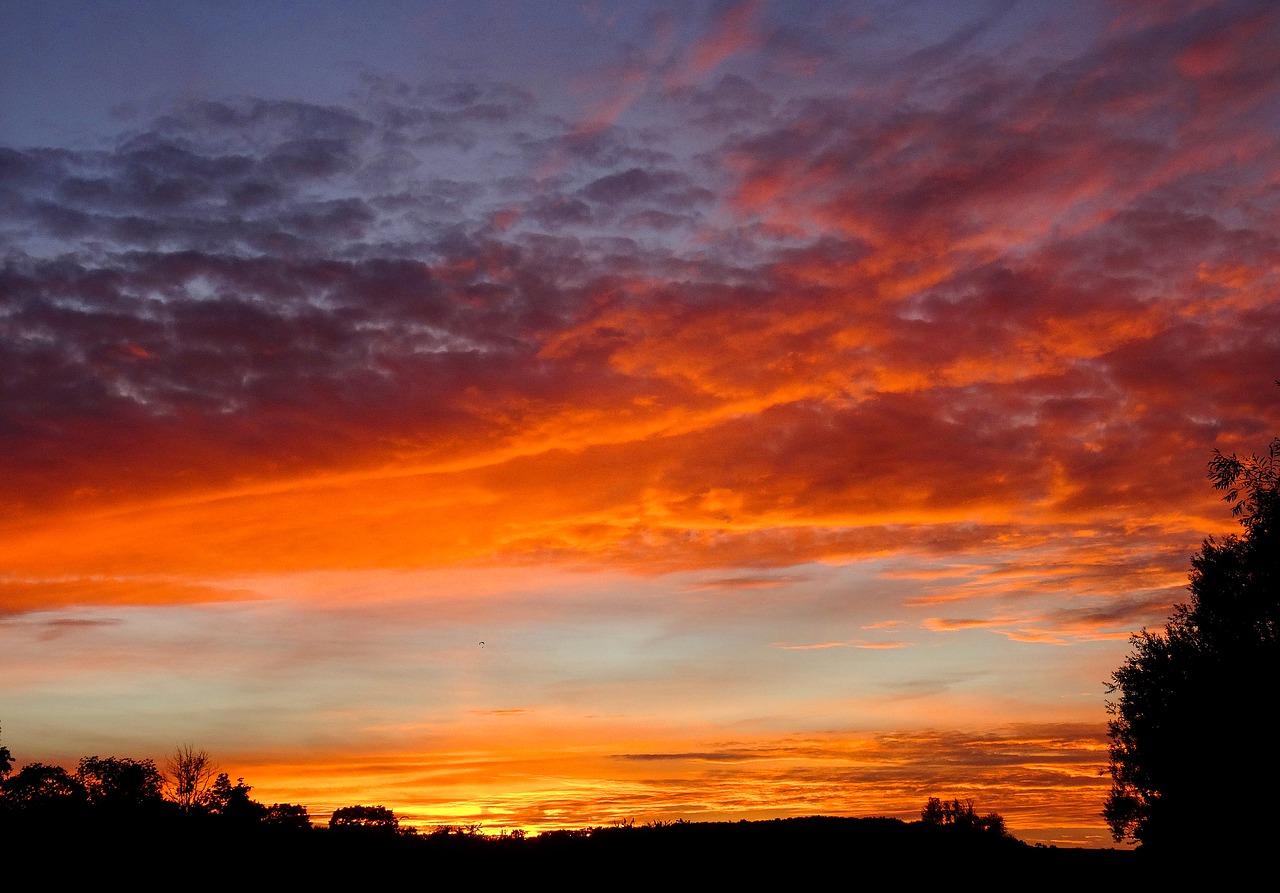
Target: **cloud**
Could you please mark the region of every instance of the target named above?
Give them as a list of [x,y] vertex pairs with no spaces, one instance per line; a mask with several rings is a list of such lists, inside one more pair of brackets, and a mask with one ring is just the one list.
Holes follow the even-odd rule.
[[746,752],[718,751],[714,752],[667,753],[622,754],[615,758],[623,760],[645,762],[675,761],[686,762],[701,762],[730,763],[746,761],[762,759],[761,754]]
[[65,618],[49,619],[41,623],[39,637],[43,641],[47,642],[84,631],[88,631],[122,624],[122,620],[109,618],[99,619]]
[[892,641],[872,642],[864,640],[852,640],[848,641],[826,642],[796,645],[786,644],[777,644],[773,646],[786,650],[820,650],[832,648],[845,648],[849,647],[872,650],[895,650],[901,648],[911,647],[913,643],[898,641]]
[[777,575],[743,575],[705,580],[686,587],[685,591],[753,589],[766,589],[806,582],[811,579],[808,575],[800,574],[779,574]]
[[929,617],[922,624],[927,629],[942,632],[958,632],[968,630],[989,630],[1020,642],[1064,645],[1090,641],[1127,641],[1135,628],[1159,625],[1172,613],[1173,604],[1183,599],[1180,590],[1162,590],[1134,595],[1119,594],[1100,598],[1078,597],[1087,604],[1070,607],[1044,608],[1038,605],[1033,608],[1029,606],[1017,614],[1003,613],[981,617]]
[[649,171],[642,168],[631,168],[624,171],[600,177],[585,186],[581,191],[582,195],[600,204],[614,206],[630,203],[649,201],[660,203],[666,209],[686,210],[697,203],[709,201],[713,196],[709,190],[695,186],[688,177],[671,171]]
[[[1274,101],[1276,80],[1265,65],[1229,48],[1271,35],[1276,16],[1247,3],[1103,28],[1096,42],[1038,56],[993,53],[992,42],[1021,40],[1002,18],[959,20],[919,63],[867,77],[850,54],[872,35],[849,21],[850,51],[775,12],[733,5],[683,58],[699,76],[673,89],[636,75],[626,114],[585,132],[524,87],[476,80],[418,84],[372,75],[346,105],[277,100],[190,101],[141,122],[104,149],[4,149],[0,406],[8,571],[96,573],[252,572],[312,565],[417,567],[478,561],[583,561],[647,570],[777,567],[878,556],[1019,553],[1023,578],[986,573],[930,589],[917,605],[1021,591],[1155,591],[1183,572],[1187,544],[1222,520],[1195,457],[1264,439],[1280,418],[1268,391],[1280,323],[1273,295],[1280,245],[1271,225],[1270,118],[1241,112]],[[782,58],[802,49],[823,59],[803,86]],[[1234,90],[1242,105],[1209,108],[1209,89]]]
[[758,44],[754,23],[760,15],[762,4],[759,0],[740,0],[722,8],[711,34],[691,48],[687,65],[687,77],[696,79],[701,77],[727,59]]
[[482,821],[487,828],[522,826],[537,831],[603,825],[622,819],[735,820],[760,816],[760,802],[769,802],[772,815],[890,815],[914,821],[928,796],[972,798],[980,809],[1000,811],[1016,834],[1028,828],[1058,827],[1059,841],[1081,843],[1082,830],[1096,827],[1097,804],[1109,782],[1097,773],[1105,758],[1105,737],[1095,725],[1007,725],[980,735],[939,729],[850,738],[831,736],[704,742],[696,750],[620,751],[599,745],[564,754],[551,748],[509,754],[486,746],[462,752],[419,752],[410,757],[372,752],[348,759],[350,772],[335,778],[318,755],[315,763],[257,761],[244,763],[244,770],[269,797],[279,790],[306,791],[317,815],[392,777],[407,779],[384,799],[405,820],[428,827],[437,822]]
[[[248,590],[230,587],[142,577],[113,578],[96,576],[78,578],[0,579],[0,618],[59,611],[84,607],[109,605],[122,607],[188,605],[255,599],[256,594]],[[117,624],[115,619],[87,619],[63,616],[41,621],[47,629],[54,632]]]

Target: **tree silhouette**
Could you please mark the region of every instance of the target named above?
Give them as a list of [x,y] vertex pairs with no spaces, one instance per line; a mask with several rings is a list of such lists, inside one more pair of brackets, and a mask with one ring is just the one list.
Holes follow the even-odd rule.
[[0,745],[0,780],[5,778],[12,772],[12,756],[7,746]]
[[1120,696],[1108,705],[1112,787],[1103,812],[1115,840],[1130,840],[1157,847],[1224,847],[1258,842],[1270,824],[1266,803],[1278,780],[1272,729],[1280,666],[1280,479],[1280,440],[1276,438],[1265,457],[1216,456],[1208,465],[1215,488],[1223,491],[1245,533],[1207,540],[1191,560],[1190,603],[1178,605],[1161,633],[1144,630],[1132,638],[1133,652],[1113,675],[1109,691]]
[[383,806],[352,805],[335,810],[330,819],[329,826],[332,829],[374,831],[395,833],[398,829],[398,820],[393,811]]
[[199,806],[205,805],[215,774],[216,766],[205,750],[195,750],[190,744],[177,747],[166,763],[165,778],[174,802],[185,811],[190,811]]
[[267,807],[261,820],[263,824],[271,827],[294,830],[309,830],[312,826],[307,808],[302,804],[278,803]]
[[954,828],[965,831],[981,831],[1004,837],[1008,834],[1003,817],[994,811],[983,816],[978,814],[971,799],[963,801],[955,799],[949,802],[936,798],[929,798],[921,814],[921,820],[925,825]]
[[75,777],[84,787],[93,806],[110,809],[132,811],[156,806],[162,803],[163,777],[152,759],[137,760],[111,757],[102,758],[95,756],[81,758]]
[[88,807],[88,795],[84,786],[77,778],[60,767],[33,763],[25,766],[18,772],[0,782],[0,810],[19,815],[26,821],[62,819],[79,813]]
[[267,808],[249,796],[252,786],[246,784],[242,776],[235,785],[231,784],[227,773],[219,773],[206,796],[205,801],[210,812],[228,821],[240,824],[251,824],[262,820],[267,813]]

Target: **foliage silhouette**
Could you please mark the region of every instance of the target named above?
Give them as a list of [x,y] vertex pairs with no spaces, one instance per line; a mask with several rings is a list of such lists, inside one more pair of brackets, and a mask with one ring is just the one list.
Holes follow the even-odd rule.
[[312,827],[308,810],[303,804],[276,803],[266,808],[260,820],[264,826],[295,831],[308,830]]
[[1276,438],[1265,457],[1216,456],[1209,464],[1213,487],[1223,491],[1245,534],[1207,539],[1191,561],[1190,603],[1177,605],[1162,633],[1144,630],[1132,637],[1133,652],[1113,675],[1108,690],[1120,696],[1108,705],[1112,786],[1103,813],[1114,838],[1160,848],[1240,848],[1261,842],[1271,824],[1265,799],[1280,779],[1276,766],[1272,724],[1280,665],[1280,530],[1280,438]]
[[80,759],[75,777],[86,791],[91,806],[116,811],[139,811],[153,809],[163,804],[163,777],[152,759],[139,760],[111,757],[102,758],[97,755]]
[[227,773],[219,773],[210,788],[205,800],[209,812],[227,821],[239,824],[250,824],[259,822],[267,815],[267,807],[249,797],[252,787],[246,784],[243,777],[237,779],[237,783],[232,785]]
[[12,756],[7,746],[0,745],[0,779],[6,778],[12,771]]
[[963,801],[955,799],[949,802],[930,797],[921,813],[921,820],[926,826],[947,827],[962,831],[983,832],[1003,837],[1008,835],[1003,817],[994,811],[982,816],[978,814],[971,799]]
[[[1126,878],[1125,866],[1109,858],[1133,853],[1093,853],[1084,858],[1032,848],[1005,834],[953,833],[956,828],[991,829],[969,802],[931,800],[918,823],[895,819],[815,817],[748,822],[648,821],[527,836],[519,831],[485,836],[478,824],[442,826],[427,834],[406,833],[391,810],[381,806],[349,806],[335,811],[329,829],[312,827],[305,807],[294,804],[263,805],[252,800],[250,786],[220,773],[200,808],[181,810],[170,787],[161,800],[161,778],[152,761],[93,757],[82,759],[76,773],[35,762],[0,782],[0,838],[12,864],[55,866],[58,881],[99,886],[108,875],[136,886],[152,886],[154,877],[189,876],[194,852],[225,852],[236,864],[253,866],[257,885],[367,886],[373,864],[382,878],[420,879],[428,868],[438,880],[472,883],[480,870],[486,883],[525,883],[531,877],[599,879],[626,867],[624,886],[793,884],[798,874],[818,879],[848,868],[849,859],[938,860],[954,868],[1002,869],[1019,874],[1052,869],[1057,877],[1104,865],[1109,878]],[[122,810],[120,804],[158,804],[164,808],[154,813]],[[145,842],[145,859],[123,859]],[[938,826],[926,823],[930,814],[940,817]]]
[[79,779],[61,767],[33,763],[25,766],[18,772],[0,782],[0,811],[22,816],[29,821],[42,821],[73,818],[86,810],[89,803],[87,791]]
[[339,830],[355,830],[388,833],[396,833],[399,829],[399,821],[392,810],[382,806],[354,805],[340,808],[334,811],[329,822],[330,829]]

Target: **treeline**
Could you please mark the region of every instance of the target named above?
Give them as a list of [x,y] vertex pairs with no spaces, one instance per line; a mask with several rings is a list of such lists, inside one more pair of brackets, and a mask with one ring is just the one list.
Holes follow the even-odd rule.
[[[307,808],[302,804],[282,803],[264,804],[251,797],[252,788],[241,776],[233,785],[227,772],[218,772],[207,752],[186,746],[177,749],[162,770],[154,760],[91,756],[82,758],[73,772],[59,766],[31,762],[15,773],[9,748],[0,746],[0,820],[21,820],[24,824],[74,826],[86,823],[200,825],[206,830],[259,828],[308,832],[314,828]],[[972,801],[929,799],[921,813],[921,826],[1003,839],[1011,838],[999,813],[978,814]],[[351,805],[333,811],[327,829],[374,835],[408,837],[420,836],[417,828],[401,827],[395,812],[383,806]],[[550,832],[549,838],[588,839],[637,829],[632,822],[603,828]],[[480,825],[442,825],[425,836],[436,838],[483,838]],[[638,827],[642,831],[657,831],[691,825],[683,820],[672,822],[652,822]],[[499,834],[499,840],[524,841],[525,834],[520,830]]]
[[[84,827],[158,827],[172,829],[185,826],[200,832],[266,830],[299,832],[316,830],[306,805],[285,803],[264,804],[251,797],[252,788],[241,776],[233,784],[227,772],[218,772],[206,752],[180,747],[161,769],[153,759],[90,756],[80,759],[74,770],[35,761],[14,772],[9,748],[0,746],[0,826],[79,828]],[[352,805],[335,810],[328,821],[328,829],[386,835],[415,836],[415,828],[402,828],[395,813],[384,806]],[[479,826],[442,826],[436,834],[478,836]],[[508,836],[523,838],[522,832]]]
[[968,866],[1013,877],[1048,869],[1058,876],[1089,877],[1093,871],[1127,874],[1133,853],[1049,849],[1029,846],[1009,835],[998,813],[978,814],[971,801],[930,799],[919,819],[810,817],[747,822],[654,822],[546,832],[526,838],[520,831],[485,835],[479,825],[445,825],[426,832],[401,826],[393,811],[382,806],[352,805],[334,811],[327,823],[313,825],[304,805],[257,803],[248,784],[217,771],[204,753],[186,748],[162,769],[153,760],[90,756],[72,770],[31,762],[15,772],[7,750],[0,753],[0,831],[11,872],[26,866],[45,879],[86,882],[115,877],[140,890],[175,876],[197,888],[230,884],[249,889],[313,883],[328,887],[375,882],[516,882],[539,876],[569,888],[636,887],[819,882],[852,866],[933,864],[952,868]]
[[6,747],[0,767],[0,818],[44,825],[55,824],[70,827],[83,822],[142,823],[148,824],[214,820],[235,825],[260,825],[308,830],[311,826],[307,808],[298,804],[262,804],[249,797],[251,789],[241,778],[233,785],[225,772],[210,778],[197,797],[184,802],[172,793],[178,789],[151,759],[88,756],[81,759],[73,772],[59,766],[30,762],[15,773]]

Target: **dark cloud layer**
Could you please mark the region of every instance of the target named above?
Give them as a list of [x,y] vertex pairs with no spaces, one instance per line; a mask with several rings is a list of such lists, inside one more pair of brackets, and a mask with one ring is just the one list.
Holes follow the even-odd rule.
[[[0,426],[8,513],[99,494],[216,487],[221,482],[385,463],[409,454],[455,458],[482,445],[514,444],[548,428],[584,445],[624,419],[647,431],[618,473],[622,511],[656,485],[690,521],[745,517],[825,528],[803,536],[857,538],[854,529],[902,511],[953,522],[1024,510],[1046,522],[1124,511],[1148,520],[1208,504],[1198,471],[1211,448],[1254,444],[1280,421],[1271,383],[1280,351],[1274,158],[1280,70],[1265,48],[1280,39],[1280,17],[1270,5],[1239,2],[1120,20],[1078,55],[1007,61],[983,48],[1001,33],[999,10],[913,57],[837,90],[831,80],[859,69],[819,35],[764,17],[725,18],[658,88],[638,92],[627,115],[586,128],[543,111],[536,95],[508,83],[415,84],[369,75],[362,95],[343,107],[280,100],[190,101],[98,150],[1,149]],[[825,54],[808,88],[784,62],[802,49]],[[732,510],[713,507],[717,491],[738,494]],[[695,421],[664,417],[679,406]]]

